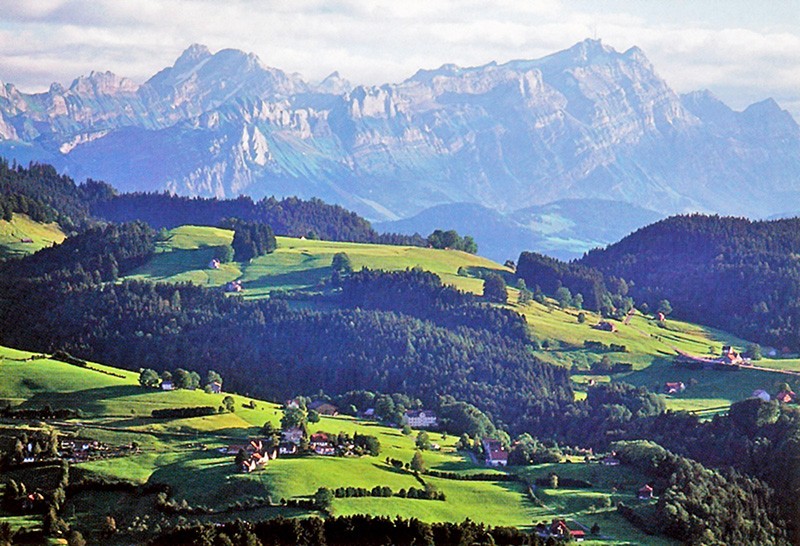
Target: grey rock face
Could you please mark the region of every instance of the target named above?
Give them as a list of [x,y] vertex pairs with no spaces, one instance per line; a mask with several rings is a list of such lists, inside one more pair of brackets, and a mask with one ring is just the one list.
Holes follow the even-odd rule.
[[95,73],[76,79],[68,89],[55,84],[44,94],[24,94],[10,84],[0,85],[0,154],[24,160],[50,161],[75,176],[101,178],[125,190],[171,190],[182,194],[229,197],[241,194],[313,196],[343,204],[373,219],[395,220],[439,204],[472,202],[504,213],[561,199],[599,199],[625,202],[664,214],[693,210],[760,216],[787,210],[787,202],[800,202],[800,129],[793,118],[770,99],[736,113],[706,91],[679,96],[660,78],[641,50],[634,48],[621,53],[590,39],[546,58],[469,68],[446,65],[434,70],[422,70],[404,82],[379,86],[353,86],[335,73],[316,86],[261,62],[255,55],[229,49],[212,54],[205,46],[193,45],[172,65],[140,85],[110,73]]

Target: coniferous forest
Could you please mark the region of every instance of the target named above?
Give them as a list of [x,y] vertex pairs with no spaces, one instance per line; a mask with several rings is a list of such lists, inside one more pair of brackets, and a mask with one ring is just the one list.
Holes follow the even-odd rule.
[[608,248],[591,251],[577,263],[596,269],[606,275],[618,277],[628,281],[630,293],[638,303],[647,302],[653,310],[659,300],[668,299],[678,317],[719,327],[762,343],[795,350],[800,348],[800,261],[796,258],[800,253],[800,219],[753,221],[737,218],[697,215],[673,217],[641,229]]

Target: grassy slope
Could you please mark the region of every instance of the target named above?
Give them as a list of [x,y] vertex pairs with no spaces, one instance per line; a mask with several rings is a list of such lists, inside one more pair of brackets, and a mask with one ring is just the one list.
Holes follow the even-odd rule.
[[[65,236],[57,224],[53,223],[47,224],[39,223],[32,220],[25,214],[14,213],[11,221],[0,220],[0,258],[21,256],[33,253],[45,247],[60,243],[64,240]],[[22,239],[31,239],[33,243],[23,243]]]
[[[550,307],[533,302],[524,306],[514,303],[509,306],[527,317],[534,339],[556,341],[557,348],[537,352],[538,356],[553,363],[570,366],[574,363],[584,365],[600,359],[603,353],[582,349],[585,340],[626,345],[627,353],[608,353],[611,360],[634,363],[635,372],[614,378],[657,390],[667,381],[682,381],[690,388],[680,395],[667,397],[668,408],[705,411],[726,406],[749,395],[758,387],[773,392],[788,377],[755,371],[731,373],[677,369],[671,363],[676,348],[695,354],[718,354],[723,344],[744,348],[746,341],[714,329],[670,319],[666,329],[644,316],[636,315],[628,326],[618,323],[619,332],[611,333],[590,328],[602,318],[588,311],[586,324],[578,324],[576,309],[561,310],[552,301]],[[436,273],[447,283],[477,294],[482,293],[482,280],[456,275],[459,267],[510,271],[505,267],[486,259],[461,252],[409,247],[334,242],[278,237],[278,248],[275,253],[257,258],[250,262],[225,264],[218,271],[206,268],[217,246],[231,243],[233,235],[231,231],[210,227],[184,226],[172,230],[168,240],[160,244],[160,252],[153,260],[134,273],[134,277],[162,281],[190,281],[209,286],[219,286],[236,278],[243,282],[245,298],[266,297],[271,291],[313,287],[330,274],[330,262],[335,252],[347,252],[356,270],[362,267],[391,270],[419,267]],[[764,360],[766,367],[800,369],[799,360]],[[517,302],[518,292],[511,288],[509,301]],[[577,381],[588,380],[588,376],[576,376]],[[612,378],[601,376],[594,380],[606,381]]]
[[[256,410],[242,407],[251,399],[234,395],[237,412],[198,418],[155,420],[146,417],[153,408],[220,404],[222,396],[196,391],[165,392],[139,387],[136,374],[94,364],[90,367],[124,376],[118,377],[90,369],[81,368],[17,350],[0,348],[0,397],[13,400],[22,407],[61,406],[81,408],[86,416],[60,428],[68,430],[80,424],[80,434],[116,445],[137,441],[142,448],[139,455],[79,464],[82,469],[112,477],[172,484],[174,498],[221,509],[237,501],[270,495],[275,499],[310,496],[320,486],[334,487],[388,485],[394,490],[420,486],[414,477],[384,464],[386,456],[408,461],[414,453],[414,436],[405,436],[396,429],[343,416],[325,417],[309,428],[313,431],[360,433],[377,435],[383,448],[380,457],[344,458],[311,457],[277,459],[265,471],[247,475],[234,472],[232,457],[219,454],[215,448],[256,436],[265,421],[278,425],[282,413],[277,405],[256,400]],[[338,515],[363,512],[419,518],[426,521],[459,521],[466,518],[496,525],[528,526],[533,521],[563,515],[582,521],[591,505],[579,499],[587,495],[593,499],[606,494],[615,477],[610,475],[596,490],[576,492],[576,499],[536,506],[528,497],[520,484],[499,482],[475,482],[425,478],[447,494],[446,502],[393,498],[336,499],[334,509]],[[143,517],[151,506],[142,500],[115,493],[81,494],[66,513],[77,521],[101,521],[96,511],[113,512],[120,526],[130,524],[134,516]],[[425,452],[427,466],[442,470],[465,472],[486,471],[455,450],[456,437],[433,437],[443,448],[438,452]],[[262,508],[240,513],[240,517],[256,518],[299,513],[285,508]],[[623,520],[612,511],[604,516],[616,528],[624,528]],[[8,518],[15,525],[37,525],[35,519]],[[612,544],[633,537],[629,532],[613,534]],[[18,421],[5,425],[5,433],[12,436],[19,428]],[[575,495],[560,490],[557,494],[569,500]],[[605,473],[607,468],[592,464],[594,472]],[[229,516],[206,516],[210,522]],[[571,469],[583,465],[559,465]]]
[[457,275],[458,267],[472,267],[492,269],[508,272],[507,268],[481,257],[458,251],[449,251],[412,247],[335,242],[278,237],[278,248],[274,253],[256,258],[249,262],[224,264],[218,271],[206,267],[214,254],[214,247],[231,244],[233,231],[216,228],[183,226],[170,231],[169,239],[159,244],[159,252],[151,262],[133,272],[131,276],[135,278],[172,282],[189,281],[208,286],[220,286],[231,280],[242,280],[245,298],[265,297],[272,291],[314,287],[331,273],[330,266],[333,254],[346,251],[355,270],[365,267],[395,271],[417,266],[436,273],[446,282],[462,289],[478,293],[482,291],[482,280]]
[[[534,302],[526,305],[512,305],[516,310],[526,316],[535,338],[557,342],[558,348],[536,352],[541,358],[562,365],[583,364],[598,361],[606,353],[614,362],[627,362],[634,365],[634,372],[615,375],[613,379],[644,386],[659,392],[665,382],[683,381],[688,389],[680,395],[666,396],[667,407],[674,410],[705,410],[729,406],[732,402],[749,397],[754,390],[762,388],[772,392],[777,390],[777,386],[788,379],[793,386],[796,380],[787,376],[752,370],[725,372],[710,370],[691,370],[675,367],[672,360],[676,349],[699,355],[719,355],[724,344],[744,348],[746,341],[716,329],[671,319],[667,321],[666,328],[659,327],[657,321],[637,313],[627,325],[615,321],[618,331],[613,333],[591,328],[603,318],[596,314],[587,311],[584,325],[577,322],[578,311],[573,309],[561,310],[555,304],[548,307]],[[603,353],[582,349],[585,340],[626,346],[629,352]],[[766,360],[758,364],[776,368],[782,363],[786,369],[800,369],[800,362],[788,360],[776,361]],[[575,376],[576,381],[609,381],[609,376]]]

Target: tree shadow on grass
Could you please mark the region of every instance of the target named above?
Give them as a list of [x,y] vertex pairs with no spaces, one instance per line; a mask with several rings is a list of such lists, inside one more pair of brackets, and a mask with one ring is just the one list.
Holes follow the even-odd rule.
[[157,278],[169,278],[189,271],[207,269],[210,261],[215,255],[216,250],[215,247],[205,247],[203,248],[190,250],[178,249],[157,254],[145,265],[133,271],[130,275],[138,275],[142,274]]
[[317,268],[289,272],[270,275],[265,275],[257,279],[243,282],[242,285],[244,289],[256,289],[290,287],[312,287],[317,285],[323,279],[330,276],[332,267],[326,266]]
[[450,461],[439,464],[432,468],[437,471],[454,472],[463,472],[469,470],[480,470],[489,473],[494,473],[494,469],[487,467],[476,467],[476,465],[467,459],[459,461]]
[[173,463],[158,466],[149,478],[148,483],[166,483],[173,487],[172,498],[179,500],[186,499],[190,505],[204,505],[218,509],[223,509],[238,501],[242,501],[255,497],[264,497],[270,494],[270,475],[263,470],[250,474],[244,474],[237,471],[233,456],[225,456],[214,450],[199,450],[193,451],[185,451],[183,457]]
[[23,403],[20,407],[26,409],[39,409],[49,406],[54,410],[63,409],[78,409],[89,415],[93,415],[106,413],[105,402],[118,398],[141,394],[142,388],[136,385],[121,385],[96,388],[70,392],[46,392],[38,393]]

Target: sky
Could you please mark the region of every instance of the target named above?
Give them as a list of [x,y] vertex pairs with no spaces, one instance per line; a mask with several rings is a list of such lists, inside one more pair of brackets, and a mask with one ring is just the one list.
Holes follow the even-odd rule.
[[173,62],[192,42],[206,45],[213,51],[230,47],[257,54],[264,63],[318,82],[334,70],[355,84],[377,84],[403,81],[421,68],[436,68],[448,62],[467,67],[519,59],[534,59],[566,48],[586,38],[597,38],[621,52],[635,45],[643,49],[661,77],[677,92],[708,89],[737,111],[770,96],[800,120],[800,0],[570,0],[27,0],[0,0],[0,81],[13,83],[26,92],[46,90],[53,81],[67,86],[76,77],[95,71],[111,71],[140,83]]

